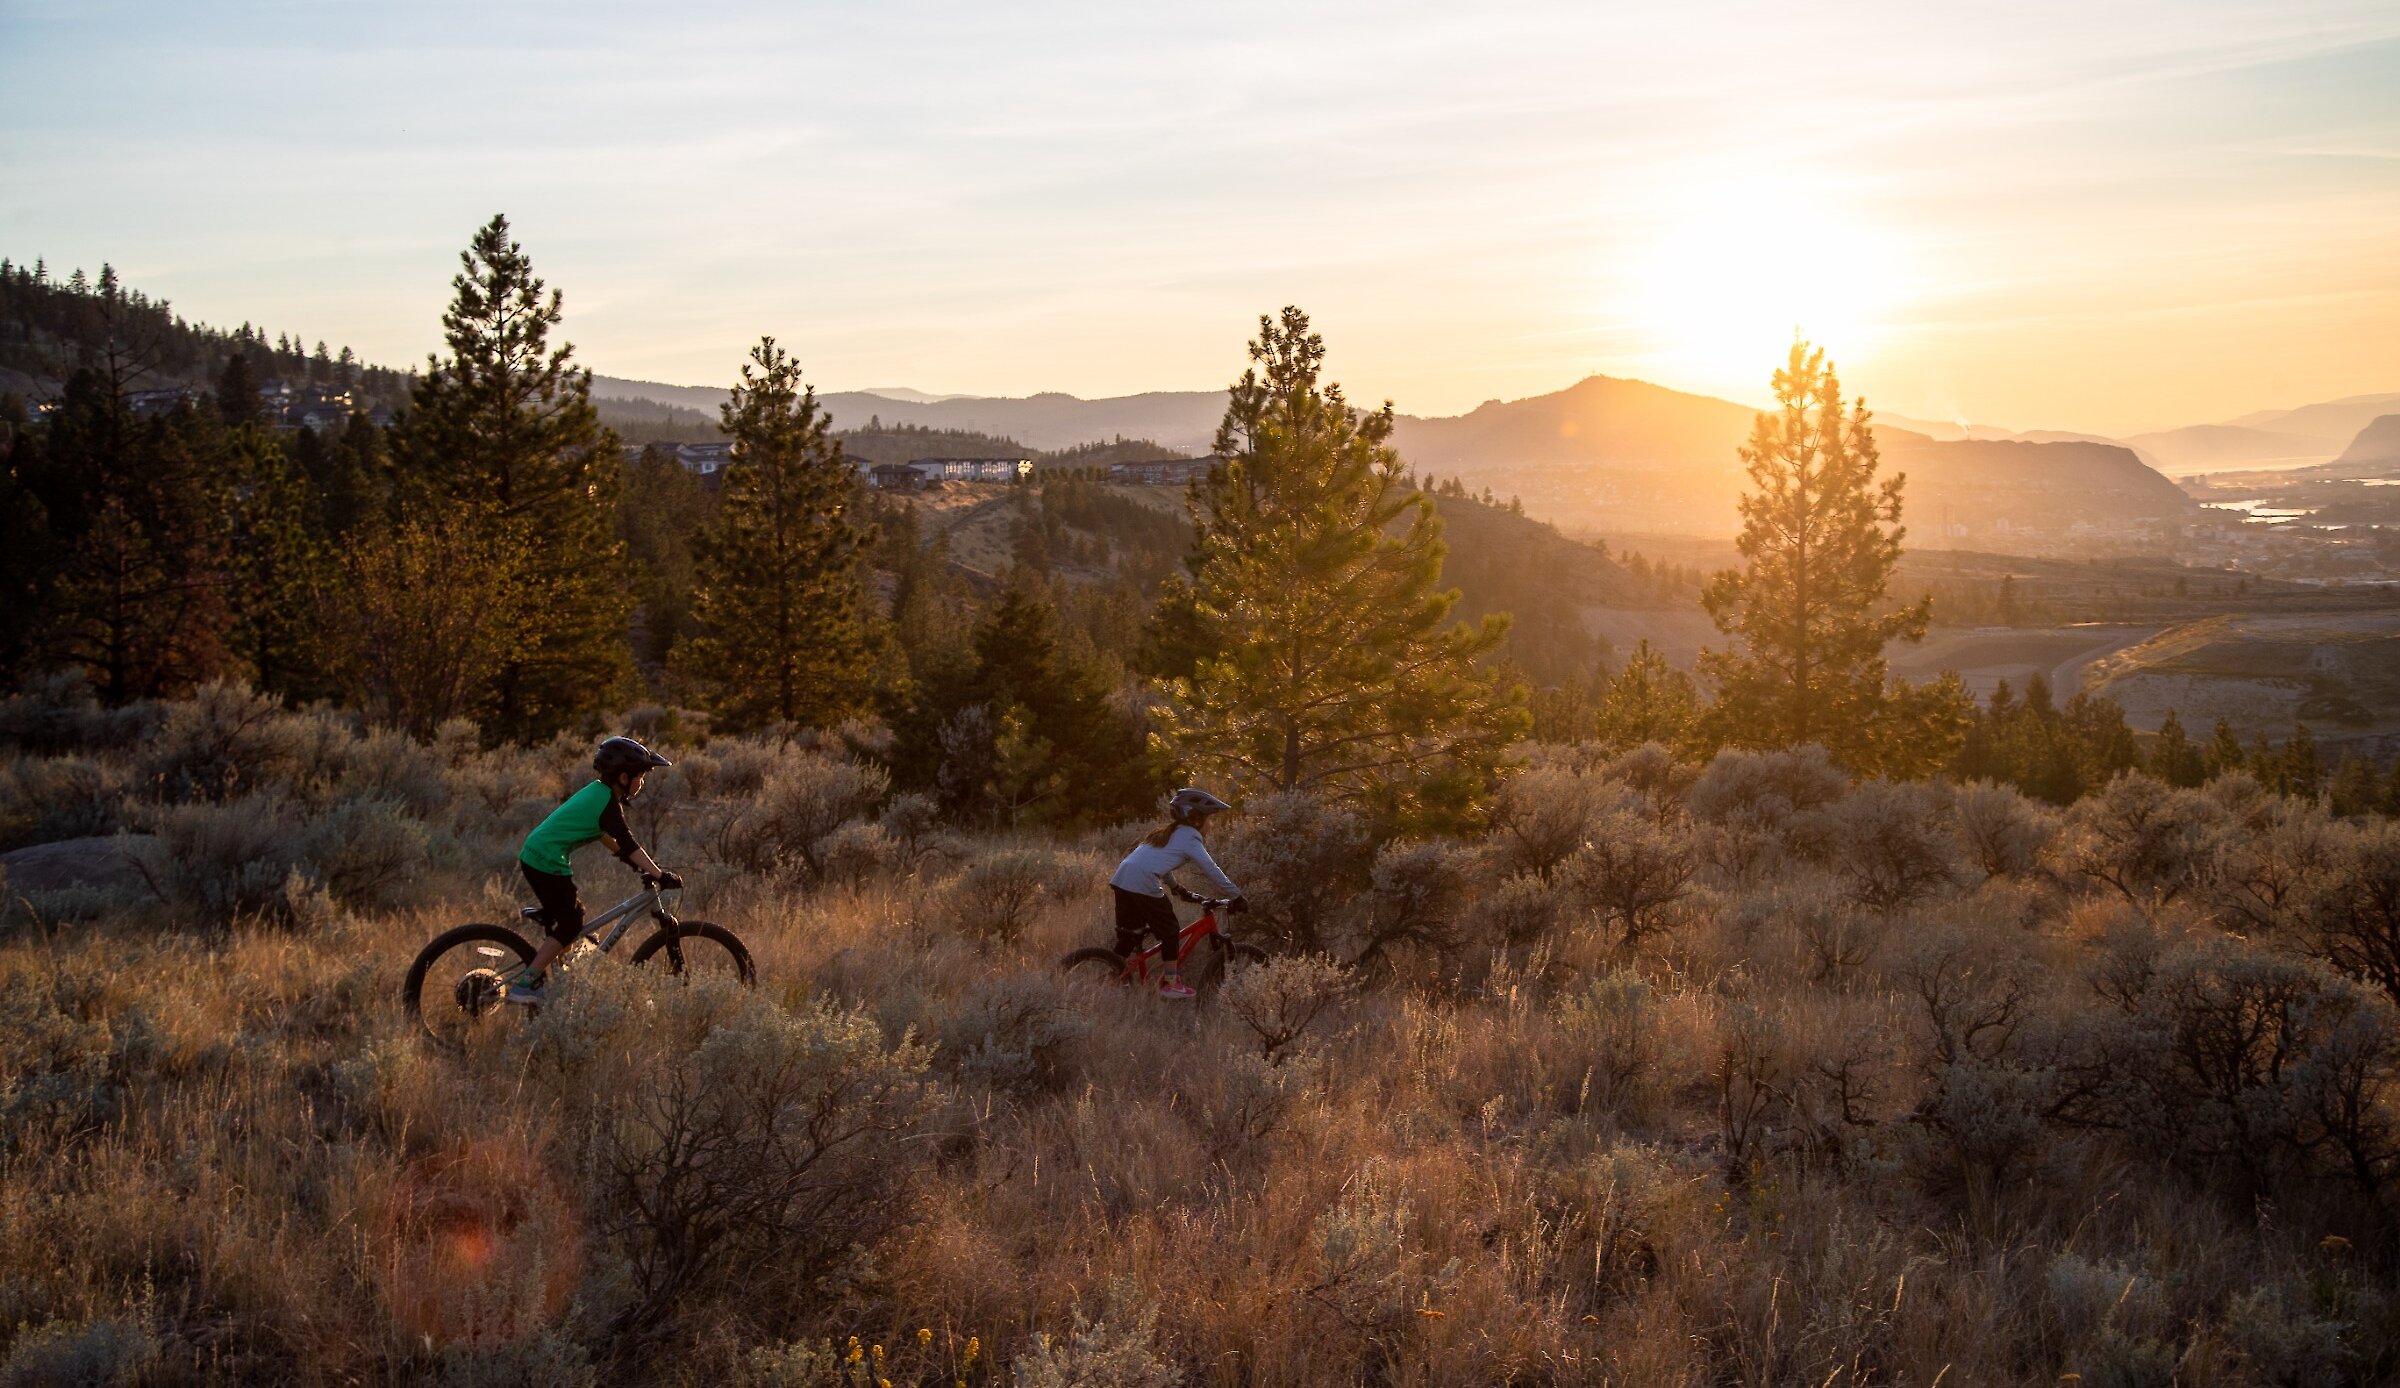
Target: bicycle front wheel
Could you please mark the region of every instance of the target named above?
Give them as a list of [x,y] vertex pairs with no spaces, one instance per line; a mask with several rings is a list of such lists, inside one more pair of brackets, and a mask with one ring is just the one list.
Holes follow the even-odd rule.
[[1247,943],[1229,943],[1221,937],[1213,937],[1208,948],[1208,957],[1195,972],[1187,961],[1186,973],[1193,975],[1194,990],[1204,1001],[1212,998],[1227,981],[1245,971],[1264,964],[1269,956],[1258,946]]
[[633,964],[644,965],[657,958],[670,975],[684,981],[712,977],[731,978],[748,987],[756,984],[756,970],[747,948],[731,930],[709,922],[682,922],[673,931],[662,928],[645,940],[633,956]]
[[466,924],[451,929],[430,942],[413,961],[403,985],[403,1006],[412,1020],[436,1043],[458,1050],[506,1008],[502,998],[509,976],[532,960],[535,948],[513,930],[492,924]]

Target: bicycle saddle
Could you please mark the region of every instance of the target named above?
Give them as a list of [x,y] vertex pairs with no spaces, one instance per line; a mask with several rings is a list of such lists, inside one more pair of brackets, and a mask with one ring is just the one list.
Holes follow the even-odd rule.
[[551,919],[548,911],[540,906],[527,906],[521,908],[521,918],[547,926]]

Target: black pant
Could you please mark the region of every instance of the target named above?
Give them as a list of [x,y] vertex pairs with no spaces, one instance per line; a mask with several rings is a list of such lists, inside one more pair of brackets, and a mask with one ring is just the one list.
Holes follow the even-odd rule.
[[563,945],[570,945],[584,932],[585,912],[573,877],[548,873],[521,862],[521,869],[532,890],[537,902],[549,917],[547,934]]
[[1173,964],[1177,958],[1180,926],[1169,898],[1163,895],[1154,897],[1112,886],[1116,898],[1116,952],[1129,958],[1141,950],[1146,936],[1155,935],[1162,946],[1162,959]]

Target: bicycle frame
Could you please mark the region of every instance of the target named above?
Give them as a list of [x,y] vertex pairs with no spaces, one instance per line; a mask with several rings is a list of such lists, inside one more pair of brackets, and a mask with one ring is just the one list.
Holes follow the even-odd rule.
[[[1209,902],[1198,919],[1178,931],[1175,962],[1179,969],[1205,938],[1212,935],[1231,941],[1220,925],[1216,916],[1221,903]],[[1163,968],[1152,974],[1162,946],[1153,945],[1127,959],[1122,977],[1127,981],[1139,984],[1149,984],[1164,976]]]
[[[611,953],[631,928],[639,913],[646,907],[664,928],[673,929],[676,921],[663,905],[664,888],[648,887],[642,891],[618,903],[595,917],[588,918],[578,942],[591,942],[603,954]],[[614,922],[616,927],[603,939],[599,939],[600,931]]]

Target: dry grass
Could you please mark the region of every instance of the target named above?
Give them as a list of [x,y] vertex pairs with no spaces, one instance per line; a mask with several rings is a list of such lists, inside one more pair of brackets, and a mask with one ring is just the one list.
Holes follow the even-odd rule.
[[[1672,794],[1643,835],[1719,865],[1633,937],[1602,901],[1574,900],[1528,936],[1463,909],[1452,928],[1387,948],[1356,973],[1295,959],[1201,1012],[1051,983],[1050,962],[1107,934],[1102,871],[1119,837],[967,845],[966,858],[877,854],[833,874],[787,815],[770,846],[734,843],[706,796],[660,797],[651,833],[695,884],[686,911],[737,929],[760,963],[756,995],[671,988],[605,960],[566,976],[558,1004],[455,1057],[413,1040],[395,994],[413,952],[447,924],[504,916],[512,836],[575,778],[573,748],[483,754],[462,743],[427,757],[441,793],[400,814],[426,847],[407,892],[336,891],[305,853],[290,889],[245,915],[168,887],[15,905],[0,952],[0,1382],[695,1383],[1687,1384],[2376,1383],[2399,1371],[2390,1005],[2299,959],[2308,934],[2250,946],[2226,941],[2201,868],[2116,884],[2073,875],[2113,826],[2080,822],[2045,868],[1862,888],[1856,849],[1755,809],[1870,823],[1882,800],[1846,818],[1758,773],[1695,822]],[[2177,1084],[2179,1046],[2218,1045],[2208,988],[2283,998],[2282,1081],[2224,1053],[2203,1074],[2242,1091],[2220,1123]],[[1340,957],[1376,928],[1372,866],[1344,842],[1316,858],[1287,841],[1280,866],[1339,860],[1355,879],[1314,882],[1308,938]],[[223,776],[188,776],[191,802],[239,808],[260,794],[312,825],[349,810],[351,785],[295,761],[285,783],[225,793]],[[693,785],[750,787],[824,775],[816,753],[720,745],[683,751]],[[1622,793],[1551,770],[1555,802],[1513,804],[1520,823],[1567,843],[1579,813],[1628,833]],[[1460,848],[1473,896],[1567,859],[1519,843]],[[145,754],[139,732],[77,736],[43,753],[115,768]],[[2321,1105],[2347,1093],[2361,1106],[2345,1144]],[[1939,804],[1914,799],[1963,856],[1968,836]],[[975,916],[977,895],[1005,888],[1006,929]],[[134,797],[109,813],[138,830],[163,808]]]

